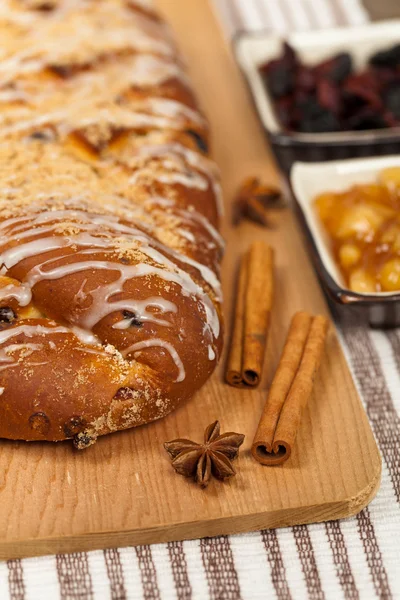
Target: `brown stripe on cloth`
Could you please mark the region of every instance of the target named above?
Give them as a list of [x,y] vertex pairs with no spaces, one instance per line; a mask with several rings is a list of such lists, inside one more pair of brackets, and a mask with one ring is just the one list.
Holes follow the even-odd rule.
[[[296,23],[295,19],[294,14],[293,14],[296,9],[290,2],[290,0],[289,1],[289,3],[288,3],[284,1],[280,2],[280,4],[281,12],[285,20],[286,24],[288,27],[289,31],[295,31],[296,29]],[[297,0],[300,1],[301,3],[301,0]]]
[[309,532],[307,526],[303,525],[293,526],[293,532],[299,557],[301,564],[309,599],[312,600],[325,600],[325,595],[322,589],[321,582],[315,558],[314,550]]
[[394,361],[397,369],[400,375],[400,338],[397,330],[389,330],[385,332],[392,349]]
[[107,573],[110,582],[111,600],[126,600],[127,596],[124,581],[124,576],[120,556],[119,549],[107,549],[103,551],[106,565]]
[[368,565],[372,578],[375,590],[377,595],[380,600],[389,600],[392,596],[388,581],[387,574],[384,565],[372,522],[371,521],[368,507],[367,507],[356,516],[360,537],[362,541]]
[[11,600],[25,600],[25,588],[23,576],[23,567],[22,562],[19,558],[15,560],[7,560],[8,574],[8,579],[9,591]]
[[371,424],[381,452],[387,466],[397,500],[400,504],[400,446],[398,439],[400,428],[400,418],[395,408],[382,371],[379,356],[371,340],[365,325],[357,327],[346,326],[341,330],[351,356],[354,372],[363,396],[368,417]]
[[319,29],[319,23],[318,19],[315,14],[315,10],[313,6],[313,4],[310,4],[307,0],[303,3],[304,9],[309,19],[312,29]]
[[60,596],[61,600],[93,600],[93,591],[87,556],[85,553],[74,553],[65,555],[56,555],[57,572],[60,588]]
[[168,542],[168,548],[172,571],[176,591],[178,600],[190,600],[192,596],[192,590],[188,575],[186,559],[183,544],[182,542]]
[[275,530],[262,530],[261,534],[267,555],[268,562],[271,569],[271,578],[278,600],[289,600],[292,598],[286,576],[286,572],[277,535]]
[[207,580],[209,588],[210,600],[223,600],[227,599],[238,600],[241,598],[240,586],[232,552],[230,545],[229,538],[225,536],[221,536],[216,538],[206,538],[200,540],[200,547]]
[[348,552],[343,534],[338,521],[331,521],[325,523],[326,532],[333,556],[333,560],[336,568],[336,573],[343,592],[343,594],[346,600],[359,600],[359,595],[349,561]]
[[158,586],[156,568],[152,556],[151,549],[149,545],[136,546],[135,550],[137,555],[143,590],[143,596],[144,600],[160,600],[160,594]]
[[[400,426],[400,420],[395,408],[382,371],[378,354],[371,341],[368,331],[368,325],[354,315],[348,315],[341,320],[344,326],[341,330],[344,340],[349,351],[355,376],[362,393],[367,414],[371,424],[390,475],[397,500],[400,501],[400,453],[398,447],[398,433]],[[379,598],[386,599],[392,597],[384,564],[368,507],[356,516],[360,536],[375,589]]]
[[335,0],[331,2],[330,1],[330,6],[335,17],[335,22],[334,26],[339,26],[348,25],[350,24],[348,18],[347,14],[345,13],[341,4],[341,3],[336,0]]

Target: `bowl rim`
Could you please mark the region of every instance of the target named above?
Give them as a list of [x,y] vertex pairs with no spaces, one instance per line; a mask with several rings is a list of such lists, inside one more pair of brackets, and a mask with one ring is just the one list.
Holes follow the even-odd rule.
[[[243,60],[242,54],[243,46],[254,39],[275,40],[282,42],[293,37],[297,37],[307,34],[307,39],[318,38],[321,34],[321,30],[316,30],[293,32],[284,35],[268,29],[250,31],[242,29],[236,32],[232,40],[233,52],[250,92],[259,118],[264,128],[275,143],[283,146],[321,144],[332,146],[341,146],[345,144],[351,146],[359,146],[365,144],[381,144],[400,141],[400,126],[391,128],[390,127],[379,129],[314,133],[307,133],[292,131],[283,131],[277,118],[278,129],[273,129],[266,121],[258,103],[266,100],[273,106],[271,96],[265,86],[262,86],[264,99],[261,99],[254,86],[251,75]],[[351,32],[376,32],[377,38],[384,28],[390,28],[400,30],[400,19],[387,19],[354,26],[343,26],[328,28],[323,31],[329,35],[344,34],[351,38]],[[257,64],[254,71],[258,73]]]
[[322,171],[324,167],[328,168],[336,165],[340,166],[352,163],[365,164],[374,161],[390,162],[394,160],[399,161],[399,155],[388,155],[386,156],[375,156],[364,158],[352,158],[310,163],[310,162],[295,161],[291,167],[288,179],[289,187],[293,201],[293,206],[296,214],[301,224],[308,245],[311,250],[311,256],[319,278],[329,294],[335,301],[341,304],[355,304],[364,306],[368,306],[380,304],[392,304],[400,301],[400,291],[392,292],[360,293],[353,291],[336,281],[329,271],[318,247],[315,234],[306,216],[304,209],[303,204],[299,199],[299,192],[296,186],[296,180],[300,175],[296,175],[302,167],[311,172],[314,170]]

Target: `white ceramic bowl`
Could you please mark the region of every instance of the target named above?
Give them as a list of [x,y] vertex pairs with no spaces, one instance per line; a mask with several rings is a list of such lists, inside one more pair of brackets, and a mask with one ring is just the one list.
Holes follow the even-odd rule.
[[[284,172],[288,173],[295,160],[314,161],[387,154],[394,154],[400,151],[400,127],[365,131],[357,131],[322,133],[310,133],[284,132],[276,118],[272,101],[260,75],[259,68],[264,62],[280,57],[283,38],[277,34],[268,32],[256,33],[244,32],[237,37],[234,44],[234,51],[253,98],[257,112],[264,127],[268,134],[279,163]],[[290,45],[294,47],[303,61],[308,64],[315,64],[339,52],[347,51],[352,55],[356,70],[362,68],[373,53],[400,42],[400,20],[391,20],[371,23],[355,27],[343,27],[331,29],[291,33],[286,38]]]
[[389,325],[393,326],[400,323],[400,292],[385,292],[370,294],[352,292],[347,288],[332,252],[329,239],[314,207],[314,200],[319,193],[333,191],[343,191],[355,184],[363,184],[376,182],[381,171],[388,167],[400,167],[400,156],[390,156],[311,163],[296,162],[292,168],[290,175],[290,184],[295,203],[295,207],[308,239],[311,254],[319,277],[330,297],[342,304],[349,304],[369,307],[370,315],[370,323],[376,326]]

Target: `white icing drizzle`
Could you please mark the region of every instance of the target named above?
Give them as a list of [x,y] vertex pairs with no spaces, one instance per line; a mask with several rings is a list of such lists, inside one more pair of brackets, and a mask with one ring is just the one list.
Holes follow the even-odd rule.
[[[147,307],[156,307],[163,313],[169,313],[167,312],[177,313],[177,308],[176,304],[161,297],[151,297],[144,300],[129,301],[129,306],[132,308],[128,309],[138,315],[140,320],[146,322],[153,322],[160,325],[166,326],[170,326],[170,324],[167,320],[158,319],[154,314],[147,311]],[[125,318],[113,325],[113,329],[128,329],[131,325],[133,319]],[[126,300],[119,303],[112,303],[115,308],[115,304],[126,304]],[[122,309],[123,310],[129,310],[127,309]]]
[[[219,319],[214,306],[208,295],[191,279],[190,275],[176,267],[178,272],[171,272],[162,268],[143,263],[135,265],[124,265],[107,261],[81,261],[46,270],[41,269],[46,263],[36,266],[27,274],[25,281],[32,287],[40,281],[58,279],[70,274],[90,270],[107,270],[120,272],[120,278],[116,281],[109,284],[105,284],[91,292],[93,303],[85,315],[80,317],[79,324],[85,328],[91,330],[101,318],[114,311],[117,303],[107,303],[110,297],[122,291],[124,282],[135,277],[143,277],[147,275],[156,275],[167,281],[176,283],[181,286],[182,294],[189,296],[193,295],[199,298],[205,311],[207,320],[206,327],[208,326],[215,337],[219,338],[220,328]],[[123,308],[130,310],[128,300]],[[53,259],[48,262],[53,262]]]
[[24,351],[23,357],[25,358],[31,355],[35,351],[39,350],[43,348],[43,344],[22,343],[20,344],[12,344],[8,346],[0,351],[0,362],[12,362],[13,360],[9,355],[22,350]]
[[169,207],[173,208],[175,214],[180,217],[185,221],[190,222],[194,222],[201,225],[210,235],[214,240],[219,248],[224,249],[225,243],[222,237],[217,230],[204,215],[195,210],[187,210],[175,207],[175,203],[169,199],[158,196],[150,198],[146,201],[147,206],[157,205],[164,207]]
[[109,105],[96,105],[96,98],[92,98],[92,103],[72,102],[61,109],[51,110],[45,114],[36,117],[32,112],[25,109],[15,113],[18,117],[13,124],[7,124],[8,117],[6,113],[0,115],[1,135],[5,136],[33,129],[43,125],[54,125],[62,138],[74,131],[80,131],[93,126],[100,127],[107,126],[111,128],[129,130],[137,128],[170,128],[179,130],[191,123],[195,123],[204,127],[204,120],[199,113],[178,101],[162,98],[149,97],[129,103],[127,107],[110,102]]
[[[206,190],[208,186],[208,182],[203,178],[194,172],[190,172],[190,174],[185,175],[184,173],[176,171],[165,172],[160,174],[151,166],[147,168],[142,168],[136,172],[131,176],[129,182],[134,185],[142,179],[150,179],[169,185],[178,184],[190,188],[194,188],[202,190]],[[164,162],[161,164],[166,168],[173,166]]]
[[[70,333],[69,329],[59,326],[49,328],[42,325],[30,326],[32,325],[22,325],[6,330],[0,331],[0,345],[15,337],[22,334],[26,337],[30,338],[38,336],[45,336],[52,333]],[[42,344],[21,343],[23,344],[10,344],[6,347],[0,348],[0,371],[18,366],[19,362],[13,362],[13,358],[10,358],[9,354],[18,350],[28,349],[28,354],[25,354],[24,357],[29,356],[33,351],[41,349]],[[47,363],[28,363],[33,366]]]
[[101,345],[100,339],[94,334],[90,331],[84,329],[75,325],[70,328],[75,335],[83,344],[94,345]]
[[207,157],[177,142],[173,142],[169,144],[151,145],[143,146],[138,149],[139,156],[161,156],[165,154],[173,155],[173,157],[182,156],[190,166],[205,174],[210,180],[213,189],[219,217],[224,216],[224,206],[221,185],[219,181],[219,173],[214,163]]
[[32,293],[30,288],[26,285],[20,284],[8,284],[0,289],[0,301],[7,300],[12,298],[16,299],[19,305],[23,307],[28,305],[31,301],[32,297]]
[[168,342],[164,340],[156,338],[135,343],[120,353],[125,357],[132,352],[136,353],[141,350],[145,348],[156,347],[161,347],[168,351],[178,370],[178,375],[174,382],[180,382],[184,380],[186,375],[184,367],[179,355],[173,346]]
[[44,18],[34,13],[22,12],[6,7],[3,0],[0,4],[0,19],[25,27],[25,38],[21,49],[10,57],[4,48],[0,63],[0,80],[7,81],[14,79],[28,67],[30,71],[36,72],[49,64],[67,64],[75,61],[92,62],[105,53],[117,53],[123,51],[156,53],[171,56],[175,51],[169,40],[169,31],[166,25],[150,19],[125,7],[123,2],[96,2],[96,9],[91,11],[94,3],[64,1],[57,9],[52,11]]
[[193,233],[190,231],[181,227],[177,229],[177,230],[179,234],[190,242],[193,243],[195,243],[196,239]]
[[68,328],[60,326],[51,327],[47,327],[43,325],[19,325],[19,326],[4,330],[0,332],[0,344],[2,344],[6,341],[21,334],[22,334],[29,338],[37,336],[45,336],[50,334],[59,333],[68,334],[71,332]]
[[189,82],[186,75],[176,63],[150,54],[136,54],[128,57],[118,57],[109,65],[102,66],[101,70],[97,69],[79,74],[69,81],[67,80],[66,84],[73,94],[73,97],[82,99],[98,90],[99,93],[106,94],[110,99],[134,85],[143,87],[159,85],[168,80],[174,78],[178,79],[188,86]]
[[[127,0],[59,0],[54,10],[40,14],[28,8],[36,8],[35,0],[22,10],[5,0],[0,0],[0,26],[10,21],[10,29],[16,27],[21,40],[8,44],[7,32],[0,54],[0,86],[13,81],[13,88],[0,90],[0,103],[9,103],[0,114],[0,135],[5,136],[45,126],[62,138],[79,131],[100,150],[116,131],[140,128],[177,130],[204,127],[205,121],[199,112],[176,100],[151,96],[121,95],[132,87],[158,86],[172,77],[187,84],[187,77],[180,67],[172,61],[176,51],[170,40],[167,26],[128,8]],[[205,343],[220,336],[220,322],[216,308],[208,293],[196,281],[200,276],[214,292],[217,301],[221,300],[221,290],[217,275],[212,269],[187,255],[164,245],[147,232],[157,232],[156,227],[143,218],[143,231],[124,222],[140,220],[141,206],[137,205],[134,193],[130,193],[127,200],[110,194],[110,211],[117,205],[123,220],[112,214],[94,214],[84,209],[49,210],[27,216],[12,218],[0,223],[0,244],[5,248],[0,257],[1,273],[29,258],[39,257],[20,285],[10,284],[0,289],[0,299],[15,298],[21,306],[26,306],[32,301],[32,287],[43,281],[60,279],[76,273],[103,271],[111,272],[117,279],[85,292],[89,278],[84,279],[75,295],[70,327],[19,325],[0,332],[0,346],[21,333],[28,338],[72,333],[86,346],[77,349],[97,356],[108,353],[92,330],[104,318],[116,311],[130,311],[141,321],[170,328],[178,311],[177,305],[161,296],[150,296],[144,299],[127,298],[116,300],[120,294],[129,295],[124,284],[135,278],[155,277],[179,286],[178,293],[192,300],[205,314]],[[131,177],[129,191],[144,176],[168,185],[178,184],[188,188],[214,192],[218,213],[222,213],[219,178],[213,163],[200,153],[174,142],[162,145],[145,145],[133,150],[131,167],[138,169]],[[173,214],[198,229],[187,229],[182,225],[178,230],[181,236],[194,244],[200,227],[209,248],[222,245],[221,236],[204,216],[194,211],[179,209],[172,202]],[[33,192],[33,197],[53,200],[71,198],[77,207],[92,199],[93,185],[89,175],[87,190],[78,198],[74,168],[66,171],[53,191]],[[146,348],[159,347],[169,354],[177,369],[176,382],[184,381],[186,374],[181,358],[172,343],[157,337],[132,344],[121,353],[124,358],[132,353],[135,359]],[[45,346],[44,344],[24,343],[0,347],[0,370],[18,365],[10,354],[20,351],[20,360]],[[84,67],[69,79],[43,79],[43,86],[30,75],[49,67]],[[124,264],[122,254],[134,249],[148,258],[137,264]],[[113,324],[113,329],[124,331],[134,324],[129,316]],[[20,187],[2,189],[1,194],[20,196]],[[148,0],[131,0],[131,4],[148,8],[153,4]],[[70,250],[49,259],[48,253],[66,248]],[[208,359],[215,360],[213,345],[208,344]],[[188,265],[199,272],[192,276],[180,264]],[[146,166],[146,157],[159,159],[156,165]],[[106,160],[98,159],[99,172],[102,177]],[[50,349],[57,349],[53,340],[45,340]],[[53,151],[49,162],[58,160],[57,151]],[[89,298],[91,303],[83,309],[83,302]],[[108,201],[105,195],[99,201]]]
[[[113,239],[91,235],[86,231],[95,230],[99,224],[107,227],[107,229],[132,236],[136,242],[141,242],[140,251],[165,268],[161,268],[144,264],[134,265],[124,265],[107,261],[75,262],[57,268],[46,270],[41,269],[48,263],[44,261],[29,272],[25,280],[31,288],[40,281],[46,279],[56,279],[70,274],[93,269],[108,269],[120,272],[119,280],[89,293],[93,301],[88,314],[85,319],[84,327],[90,329],[109,313],[118,310],[129,310],[137,313],[141,305],[133,300],[124,300],[117,303],[109,301],[112,296],[123,291],[123,285],[130,277],[138,277],[150,274],[157,275],[163,279],[177,283],[182,287],[182,293],[195,295],[203,304],[208,323],[215,336],[219,336],[219,320],[212,302],[199,285],[194,282],[190,275],[181,269],[164,254],[148,244],[152,243],[171,255],[179,261],[190,265],[197,269],[216,294],[218,300],[221,296],[220,284],[214,272],[206,266],[182,254],[167,248],[136,228],[120,223],[118,218],[111,215],[100,215],[77,210],[58,210],[39,214],[29,223],[31,227],[21,235],[20,229],[26,221],[25,216],[19,221],[15,218],[2,223],[1,229],[7,232],[9,237],[17,235],[17,239],[31,231],[33,236],[41,233],[40,226],[60,218],[69,223],[78,218],[83,222],[73,223],[72,227],[84,231],[73,235],[47,237],[27,242],[4,251],[0,256],[0,261],[9,269],[28,257],[45,254],[49,251],[75,245],[83,248],[88,247],[88,252],[92,254],[94,249],[113,250],[115,243]],[[144,311],[138,313],[139,318],[149,319],[149,315]],[[46,232],[53,228],[45,227]],[[55,223],[54,230],[60,224]],[[48,262],[54,262],[55,257]],[[75,258],[80,254],[76,252]]]

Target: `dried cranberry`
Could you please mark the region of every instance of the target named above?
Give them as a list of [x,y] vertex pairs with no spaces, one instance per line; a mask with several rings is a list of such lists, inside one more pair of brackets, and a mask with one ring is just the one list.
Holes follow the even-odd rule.
[[185,132],[189,135],[194,139],[199,150],[205,154],[209,152],[208,144],[200,134],[193,130],[189,129]]
[[49,69],[58,76],[63,79],[67,79],[69,77],[73,74],[73,68],[67,65],[58,65],[54,64],[49,66]]
[[319,115],[322,109],[315,97],[310,96],[305,100],[297,102],[296,105],[300,113],[303,117],[313,117]]
[[318,77],[325,77],[334,82],[339,83],[349,76],[352,70],[352,59],[349,53],[342,52],[314,67]]
[[392,113],[388,111],[384,111],[383,115],[382,113],[382,118],[383,118],[387,127],[396,127],[400,126],[400,119],[397,119]]
[[65,436],[69,438],[72,437],[84,429],[86,425],[85,419],[81,416],[73,416],[64,424],[63,428]]
[[336,116],[330,111],[322,107],[315,103],[314,105],[310,105],[307,110],[303,113],[303,117],[300,122],[299,130],[303,132],[317,133],[339,131],[340,129],[340,123]]
[[390,87],[386,92],[384,96],[384,102],[387,110],[391,112],[395,119],[400,119],[400,84]]
[[321,106],[336,115],[340,113],[342,104],[341,100],[341,96],[339,88],[331,81],[327,79],[321,79],[317,85],[317,98],[320,105]]
[[43,2],[43,3],[36,7],[36,10],[43,12],[50,12],[54,10],[55,6],[53,3],[49,2]]
[[310,92],[314,91],[316,84],[316,79],[315,72],[311,68],[304,66],[300,66],[297,70],[295,80],[296,87],[300,89],[305,91]]
[[386,86],[399,82],[400,84],[400,73],[396,73],[396,69],[386,68],[377,68],[371,67],[370,72],[374,78],[379,89],[381,89]]
[[143,322],[141,321],[140,320],[136,314],[136,313],[127,310],[123,310],[122,312],[124,319],[129,319],[130,321],[130,326],[141,327],[143,326]]
[[342,52],[312,67],[302,64],[291,46],[284,43],[280,57],[260,66],[260,74],[274,101],[277,117],[285,130],[294,130],[306,132],[315,132],[347,130],[358,130],[398,126],[400,122],[400,43],[371,56],[368,66],[360,72],[352,74],[352,58],[348,52]]
[[291,68],[287,66],[282,62],[278,62],[268,73],[267,76],[267,85],[271,95],[277,98],[284,96],[288,94],[293,90],[294,86],[293,72]]
[[358,112],[360,110],[366,106],[366,102],[365,99],[346,90],[342,90],[341,94],[342,102],[342,116],[346,117]]
[[13,310],[9,307],[0,307],[0,322],[7,323],[11,323],[17,319],[17,316]]
[[382,50],[372,55],[369,60],[369,63],[374,66],[379,68],[382,67],[397,67],[400,63],[400,44],[397,44],[387,49]]
[[288,98],[283,97],[278,100],[276,104],[276,114],[278,119],[284,127],[289,128],[292,122],[293,110],[292,106],[292,102],[287,99]]
[[387,126],[383,117],[382,114],[367,106],[351,117],[350,117],[347,122],[350,130],[363,130],[376,129],[383,128]]
[[288,66],[292,68],[296,67],[297,61],[297,55],[294,49],[290,44],[285,41],[283,44],[283,50],[282,61]]
[[378,92],[376,82],[373,81],[371,76],[366,74],[362,74],[349,77],[344,85],[343,90],[361,98],[368,104],[377,111],[382,110],[383,104]]

